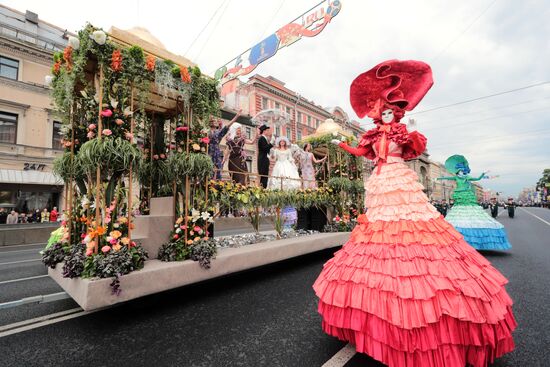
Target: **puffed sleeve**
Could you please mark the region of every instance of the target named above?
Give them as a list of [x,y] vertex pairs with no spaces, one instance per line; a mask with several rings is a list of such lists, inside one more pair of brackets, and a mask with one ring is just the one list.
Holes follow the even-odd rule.
[[357,147],[352,147],[342,142],[338,146],[346,151],[351,154],[357,156],[365,156],[368,152],[368,148],[366,147],[361,146]]
[[403,149],[403,153],[402,155],[404,160],[414,159],[419,156],[424,152],[426,148],[427,140],[425,136],[417,131],[409,132],[406,142],[402,145]]

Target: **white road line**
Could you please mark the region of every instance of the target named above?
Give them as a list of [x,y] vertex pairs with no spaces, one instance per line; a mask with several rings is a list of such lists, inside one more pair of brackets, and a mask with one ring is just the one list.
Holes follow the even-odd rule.
[[0,263],[0,265],[9,265],[23,263],[32,262],[41,261],[41,259],[31,259],[29,260],[23,260],[19,261],[9,262]]
[[21,321],[6,325],[0,326],[0,332],[2,332],[31,324],[37,323],[43,321],[52,319],[81,311],[83,310],[79,307],[75,308],[50,314],[31,319]]
[[20,250],[12,251],[0,251],[0,257],[3,254],[23,253],[26,252],[34,252],[38,253],[41,249],[42,248],[39,248],[35,249]]
[[4,281],[0,281],[0,285],[4,284],[13,283],[21,281],[31,280],[36,279],[47,277],[49,276],[47,275],[38,275],[40,276],[35,276],[23,278],[13,279]]
[[550,226],[550,222],[547,221],[538,216],[523,208],[519,208],[523,211],[538,219],[544,223]]
[[348,344],[343,348],[324,364],[323,363],[322,367],[343,367],[356,353],[355,346]]
[[100,310],[101,309],[89,311],[84,311],[78,312],[64,316],[39,322],[29,325],[27,325],[9,330],[0,333],[0,338],[11,335],[34,329],[53,324],[67,320],[91,314],[96,312]]

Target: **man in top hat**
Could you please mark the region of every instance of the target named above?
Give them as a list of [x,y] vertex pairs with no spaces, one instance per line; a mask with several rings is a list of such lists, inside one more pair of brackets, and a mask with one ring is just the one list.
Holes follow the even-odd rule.
[[270,150],[273,146],[273,142],[267,139],[272,136],[270,127],[264,124],[259,127],[258,148],[258,154],[257,165],[258,173],[260,176],[260,182],[263,188],[267,188],[269,171],[270,164],[269,155]]

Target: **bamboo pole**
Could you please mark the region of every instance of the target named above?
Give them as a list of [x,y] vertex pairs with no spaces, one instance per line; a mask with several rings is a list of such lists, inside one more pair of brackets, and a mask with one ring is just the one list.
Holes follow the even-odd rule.
[[[184,214],[184,221],[186,230],[185,231],[185,244],[187,244],[189,231],[188,224],[189,200],[190,193],[189,186],[189,177],[190,176],[186,175],[185,180]],[[188,129],[186,135],[186,153],[189,154],[189,139],[191,124],[192,116],[192,112],[188,106],[187,118],[188,117],[187,121]]]
[[74,155],[75,134],[74,117],[74,102],[70,107],[70,113],[69,117],[71,126],[71,146],[70,161],[71,171],[68,184],[68,188],[66,190],[66,196],[68,200],[65,205],[68,206],[68,221],[69,241],[72,245],[73,225],[73,187]]
[[[96,171],[96,196],[95,200],[96,212],[95,214],[96,230],[101,226],[102,222],[100,207],[101,205],[101,170],[98,164]],[[103,105],[103,65],[100,65],[99,86],[98,120],[98,135],[97,137],[101,143],[102,137],[102,129],[103,129],[101,112]],[[94,253],[98,254],[99,236],[95,244]]]
[[149,193],[148,197],[149,215],[150,213],[151,203],[152,197],[153,175],[153,152],[154,144],[153,146],[154,133],[155,113],[153,110],[150,126],[150,156],[151,172],[149,180]]
[[[131,233],[132,229],[131,227],[132,221],[131,223],[132,216],[131,218],[132,212],[132,197],[133,175],[133,165],[131,161],[129,169],[129,180],[128,178],[129,183],[128,194],[127,213],[128,219],[127,218],[128,224],[128,240],[129,238],[128,247],[132,246],[131,245]],[[132,113],[130,123],[130,143],[133,144],[133,137],[135,120],[134,119],[134,86],[132,82],[131,87],[131,95],[130,108]]]

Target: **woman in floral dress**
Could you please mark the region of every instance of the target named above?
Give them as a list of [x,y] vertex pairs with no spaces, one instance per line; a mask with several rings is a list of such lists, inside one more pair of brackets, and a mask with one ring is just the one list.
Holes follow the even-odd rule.
[[298,151],[298,159],[300,163],[301,172],[303,184],[303,188],[308,189],[306,188],[312,189],[317,188],[317,184],[315,176],[315,171],[313,163],[320,163],[326,161],[326,156],[321,159],[316,159],[311,150],[312,148],[310,143],[305,143],[303,150]]

